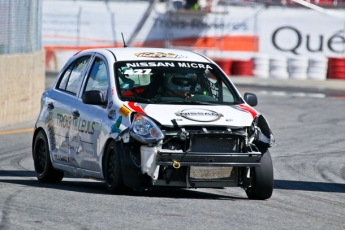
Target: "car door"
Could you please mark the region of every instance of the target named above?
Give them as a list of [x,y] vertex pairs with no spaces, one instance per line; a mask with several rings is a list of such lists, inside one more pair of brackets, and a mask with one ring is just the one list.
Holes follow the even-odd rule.
[[91,56],[87,55],[80,58],[74,61],[62,72],[61,76],[56,85],[54,90],[50,91],[48,95],[49,96],[46,103],[51,112],[50,117],[52,118],[47,123],[48,136],[51,140],[51,147],[53,155],[53,161],[57,163],[67,165],[71,164],[70,153],[70,133],[69,135],[70,128],[73,124],[72,109],[73,108],[72,103],[75,99],[78,93],[83,77],[85,71]]
[[90,172],[99,173],[100,171],[100,166],[99,162],[100,156],[100,146],[102,146],[101,137],[103,131],[102,128],[102,121],[105,117],[107,112],[107,106],[84,104],[82,100],[82,95],[85,91],[94,90],[100,90],[103,94],[104,98],[107,98],[109,93],[109,79],[108,66],[106,62],[106,59],[99,55],[96,55],[93,60],[85,80],[84,85],[79,97],[74,101],[72,110],[75,124],[70,130],[70,144],[72,147],[70,153],[70,157],[78,162],[79,167],[83,169],[87,169],[89,174]]

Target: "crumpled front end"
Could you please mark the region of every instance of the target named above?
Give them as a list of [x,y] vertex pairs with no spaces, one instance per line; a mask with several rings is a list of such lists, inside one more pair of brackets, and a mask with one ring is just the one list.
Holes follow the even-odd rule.
[[[261,114],[254,119],[251,127],[232,128],[221,126],[212,126],[158,127],[164,136],[161,139],[144,143],[133,131],[129,131],[131,138],[132,151],[130,152],[131,158],[140,169],[142,174],[146,174],[151,177],[153,186],[201,187],[224,187],[239,186],[246,187],[246,181],[250,174],[250,168],[255,167],[260,167],[260,162],[263,150],[271,146],[274,142],[274,138],[272,133],[266,120]],[[157,127],[155,127],[153,133],[157,135]]]

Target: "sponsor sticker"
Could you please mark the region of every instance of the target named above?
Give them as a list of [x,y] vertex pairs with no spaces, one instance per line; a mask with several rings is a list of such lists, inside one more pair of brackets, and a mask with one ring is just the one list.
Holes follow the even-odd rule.
[[172,53],[155,52],[142,52],[138,53],[135,53],[135,56],[140,57],[157,58],[187,58],[187,56],[180,55]]
[[94,134],[95,129],[97,124],[96,122],[92,121],[85,120],[81,118],[73,118],[72,116],[64,114],[57,114],[56,125],[61,128],[76,130],[83,133]]
[[122,130],[121,131],[120,127],[122,120],[122,116],[119,116],[119,117],[116,122],[112,125],[111,130],[112,133],[120,133]]
[[127,118],[131,112],[131,110],[125,106],[123,104],[119,110],[119,114],[120,114],[125,117]]
[[108,105],[108,109],[110,109],[113,105],[113,101],[110,101]]
[[114,110],[110,110],[108,114],[108,118],[112,120],[113,119],[114,119],[116,115],[116,111]]
[[185,110],[181,110],[175,113],[176,116],[180,116],[193,121],[206,122],[210,122],[218,120],[224,115],[215,111],[204,109],[183,109]]
[[[211,65],[205,63],[185,62],[176,62],[178,63],[170,62],[133,62],[129,63],[130,62],[126,63],[126,67],[130,68],[145,67],[178,67],[183,68],[202,69],[212,69]],[[125,74],[149,74],[151,71],[151,69],[129,69],[125,71]]]
[[69,163],[70,161],[69,157],[67,156],[62,155],[58,154],[54,155],[55,162],[56,161],[61,161],[59,162]]

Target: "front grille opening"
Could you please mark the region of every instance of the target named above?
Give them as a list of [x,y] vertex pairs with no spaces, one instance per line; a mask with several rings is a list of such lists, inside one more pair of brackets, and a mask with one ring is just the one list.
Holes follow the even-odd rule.
[[189,139],[182,140],[178,137],[177,136],[175,137],[166,137],[163,141],[162,149],[175,150],[181,150],[186,151],[188,149],[189,145]]
[[218,135],[206,135],[208,136],[200,135],[193,135],[191,139],[191,151],[196,152],[209,152],[228,153],[237,152],[239,151],[238,146],[239,148],[238,142],[239,144],[238,138],[234,137],[221,137]]
[[206,152],[204,153],[212,152],[225,153],[242,152],[243,143],[245,139],[245,136],[237,132],[239,130],[232,130],[227,127],[215,127],[192,126],[188,127],[180,128],[175,128],[161,127],[165,135],[165,139],[163,140],[162,149],[175,150],[181,150],[184,152]]

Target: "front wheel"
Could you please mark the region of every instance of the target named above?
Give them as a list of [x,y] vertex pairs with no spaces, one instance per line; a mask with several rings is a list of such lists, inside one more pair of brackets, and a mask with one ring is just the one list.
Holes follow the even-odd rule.
[[34,140],[33,147],[33,154],[34,166],[36,174],[37,177],[40,182],[47,183],[60,183],[64,176],[64,173],[61,171],[55,170],[52,165],[50,158],[50,154],[48,144],[47,138],[43,130],[40,130],[36,136]]
[[251,186],[246,189],[246,193],[249,199],[262,200],[264,200],[270,198],[273,192],[274,177],[273,176],[273,166],[270,154],[271,153],[267,150],[263,155],[261,159],[261,166],[259,167],[255,167],[251,168]]
[[121,171],[121,166],[119,153],[117,151],[116,144],[113,140],[107,147],[105,153],[105,168],[104,172],[106,184],[108,189],[111,193],[118,193],[122,192],[125,188],[125,186],[123,182]]

